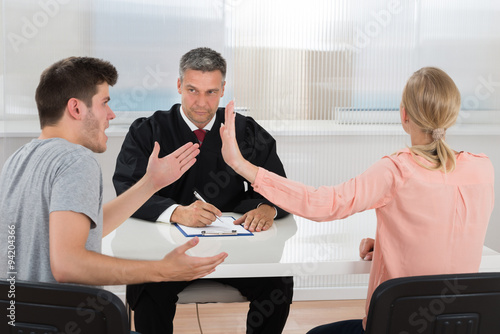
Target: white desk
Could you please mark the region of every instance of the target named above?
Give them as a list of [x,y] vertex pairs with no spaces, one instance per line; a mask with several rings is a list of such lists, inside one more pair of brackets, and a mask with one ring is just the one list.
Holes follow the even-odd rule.
[[[229,277],[299,276],[357,274],[367,274],[370,270],[371,262],[361,260],[358,255],[358,244],[361,239],[371,235],[366,231],[357,231],[351,243],[337,241],[334,235],[328,234],[311,236],[305,231],[298,231],[294,216],[290,215],[282,219],[276,220],[272,227],[267,231],[255,233],[251,236],[200,237],[200,244],[188,251],[189,256],[211,256],[223,251],[229,254],[224,263],[218,266],[215,272],[206,277],[212,278]],[[115,231],[103,239],[103,253],[121,258],[149,260],[157,260],[162,258],[175,247],[189,240],[172,224],[153,223],[131,218]],[[485,246],[480,271],[500,271],[500,254]],[[372,215],[363,215],[361,219],[372,219]],[[240,214],[229,213],[236,218]]]

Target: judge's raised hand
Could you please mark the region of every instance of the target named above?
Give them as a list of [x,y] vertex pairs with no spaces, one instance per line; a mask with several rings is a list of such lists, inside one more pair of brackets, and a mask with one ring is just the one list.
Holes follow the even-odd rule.
[[162,158],[158,158],[160,150],[160,145],[156,142],[155,142],[153,151],[149,159],[145,177],[149,177],[156,192],[157,191],[169,185],[179,179],[196,161],[195,157],[199,154],[199,144],[187,143],[168,155]]
[[235,126],[235,121],[234,102],[230,101],[225,109],[225,123],[221,125],[220,132],[222,143],[222,147],[221,151],[225,162],[236,172],[252,183],[254,182],[258,169],[258,168],[246,160],[241,153],[236,139]]
[[187,251],[199,243],[199,239],[195,237],[184,244],[176,248],[165,256],[160,262],[161,268],[160,270],[163,281],[188,281],[200,278],[209,274],[215,271],[215,267],[224,261],[228,254],[223,252],[211,257],[193,257],[186,254]]

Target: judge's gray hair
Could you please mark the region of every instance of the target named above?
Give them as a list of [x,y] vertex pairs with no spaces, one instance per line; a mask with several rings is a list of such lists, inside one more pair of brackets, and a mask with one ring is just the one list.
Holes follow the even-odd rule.
[[221,54],[209,48],[205,47],[201,47],[189,51],[181,57],[179,69],[179,76],[182,83],[184,73],[188,70],[195,70],[205,72],[210,72],[218,70],[221,71],[223,83],[226,75],[226,61],[221,55]]

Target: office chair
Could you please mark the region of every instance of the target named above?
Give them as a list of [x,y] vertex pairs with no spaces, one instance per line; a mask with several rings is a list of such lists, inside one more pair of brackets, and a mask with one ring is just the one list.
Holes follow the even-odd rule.
[[3,279],[0,282],[0,333],[31,334],[82,333],[103,334],[107,333],[120,334],[130,333],[125,306],[117,296],[106,290],[90,287],[65,284],[54,284],[19,281],[11,281]]
[[376,288],[372,296],[368,312],[366,334],[373,334],[496,334],[500,333],[500,273],[475,273],[473,274],[463,274],[422,276],[398,278],[386,281]]
[[207,280],[198,280],[187,287],[178,294],[179,299],[177,304],[185,304],[194,303],[198,304],[211,303],[224,303],[245,302],[249,301],[235,288],[218,282]]

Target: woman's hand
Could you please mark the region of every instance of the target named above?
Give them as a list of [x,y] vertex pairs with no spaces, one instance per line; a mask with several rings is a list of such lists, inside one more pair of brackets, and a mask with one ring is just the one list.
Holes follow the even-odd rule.
[[246,160],[244,158],[241,153],[236,139],[235,128],[235,121],[234,102],[230,101],[226,107],[225,112],[225,123],[221,125],[220,132],[222,143],[222,147],[221,151],[225,162],[234,170],[250,182],[253,183],[257,174],[258,168]]
[[359,248],[359,253],[361,258],[367,261],[371,261],[373,259],[373,255],[375,240],[371,238],[363,238],[361,242]]

